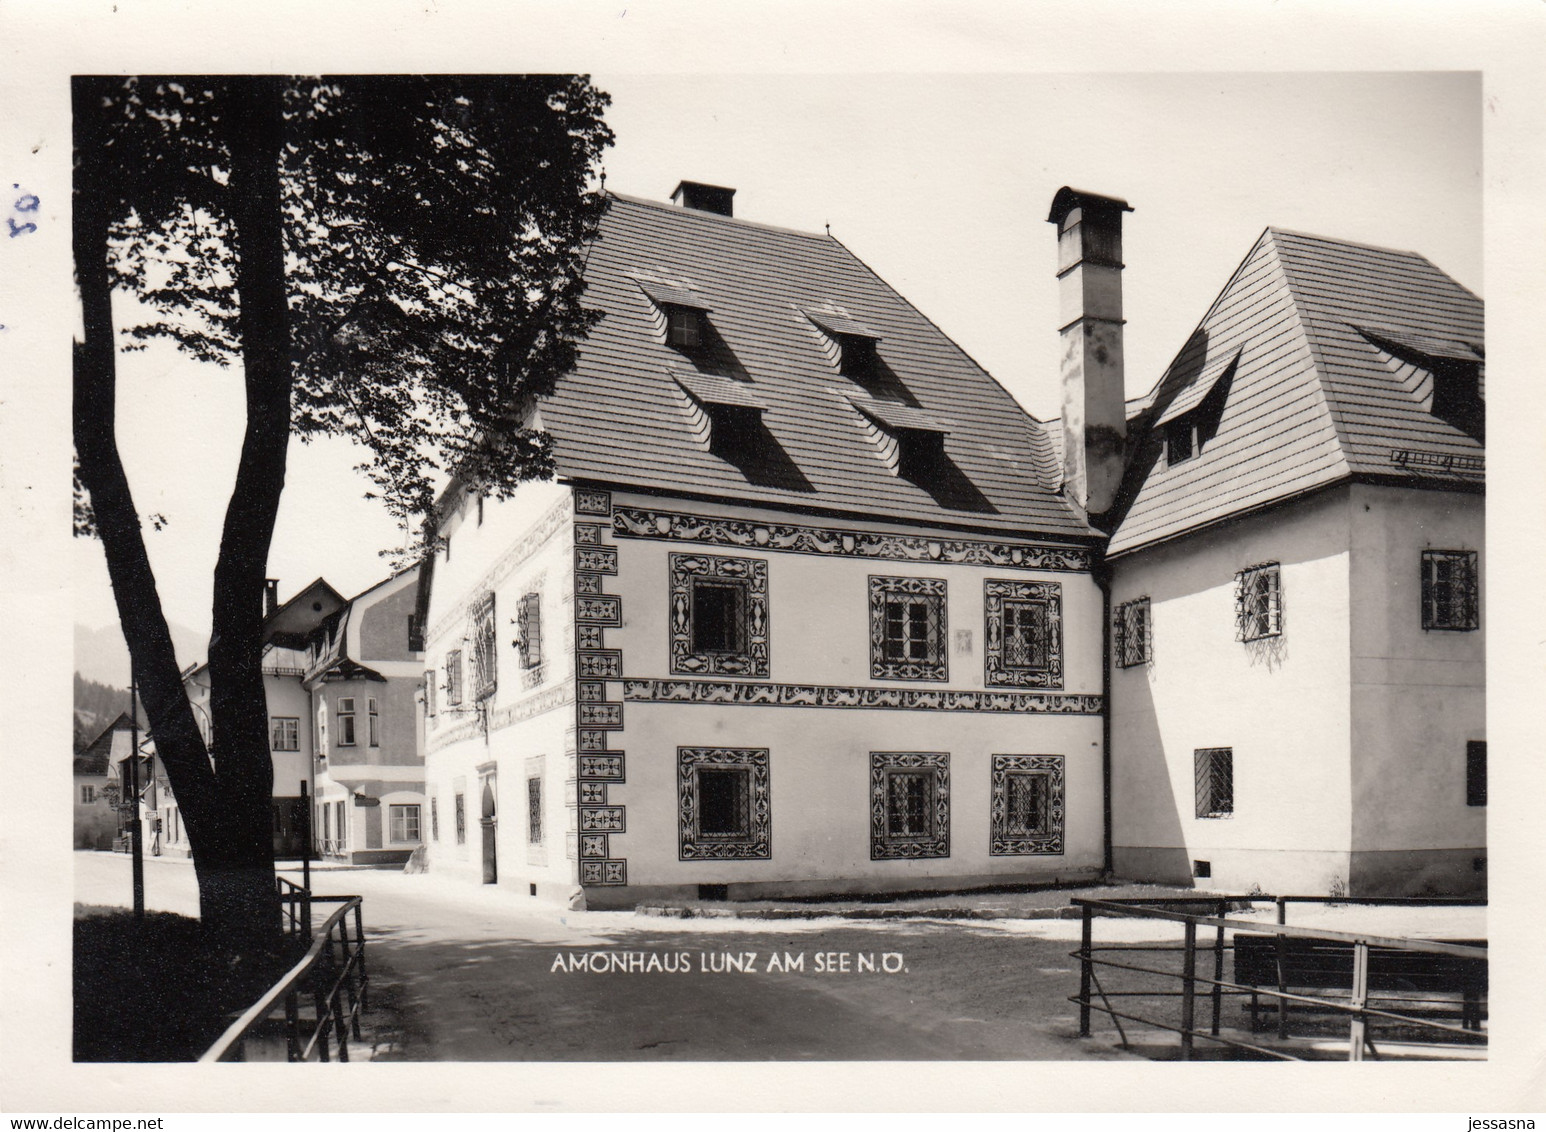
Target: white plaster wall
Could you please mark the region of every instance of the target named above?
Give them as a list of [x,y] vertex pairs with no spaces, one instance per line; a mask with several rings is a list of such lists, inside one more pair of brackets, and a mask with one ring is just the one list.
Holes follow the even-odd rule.
[[[1450,849],[1485,850],[1486,808],[1465,805],[1465,742],[1486,739],[1485,681],[1486,571],[1484,496],[1372,486],[1352,488],[1354,610],[1353,615],[1353,849],[1364,851]],[[1420,560],[1422,549],[1478,550],[1483,607],[1477,631],[1423,631],[1420,600]]]
[[[1153,630],[1153,664],[1112,671],[1113,838],[1119,863],[1164,860],[1189,870],[1191,859],[1211,860],[1215,888],[1282,887],[1287,882],[1328,884],[1337,872],[1344,881],[1351,834],[1349,550],[1348,489],[1341,488],[1170,544],[1120,558],[1113,563],[1112,605],[1149,595]],[[1269,561],[1281,563],[1284,630],[1279,654],[1235,640],[1234,574],[1242,568]],[[1234,816],[1225,820],[1195,817],[1194,750],[1218,747],[1233,749]]]
[[[487,728],[475,710],[451,711],[442,688],[437,691],[437,715],[425,721],[426,801],[421,818],[430,869],[476,882],[482,878],[481,771],[492,765],[498,806],[496,838],[499,885],[524,892],[528,884],[574,884],[573,842],[573,774],[574,718],[573,657],[573,524],[571,488],[551,483],[524,484],[510,501],[484,500],[482,525],[478,525],[476,500],[468,497],[445,525],[452,537],[452,559],[437,555],[428,615],[424,666],[443,685],[446,653],[461,648],[465,667],[470,661],[468,605],[486,591],[494,592],[498,659],[497,690],[487,703]],[[520,596],[533,591],[542,593],[543,664],[540,684],[520,664],[514,620]],[[525,759],[544,754],[546,818],[542,851],[528,852]],[[466,803],[466,843],[456,845],[454,796],[461,781]],[[432,837],[429,798],[438,800],[439,839]],[[470,669],[464,668],[464,710],[473,708]],[[552,519],[546,539],[527,543],[526,539]]]
[[[628,784],[611,788],[611,801],[626,804],[627,832],[611,835],[611,854],[627,859],[630,885],[831,881],[834,892],[854,880],[879,879],[900,883],[923,878],[990,875],[1008,880],[1048,880],[1099,871],[1102,863],[1100,721],[1094,716],[996,717],[964,713],[638,704],[625,707]],[[745,861],[680,861],[677,780],[678,746],[766,747],[769,751],[771,859]],[[870,753],[874,751],[933,751],[950,753],[950,857],[871,861],[870,857]],[[990,756],[994,754],[1064,754],[1065,844],[1062,855],[989,856]]]
[[[834,891],[878,880],[899,885],[935,878],[991,876],[1008,880],[1047,880],[1099,871],[1102,861],[1101,721],[1098,715],[989,713],[625,702],[623,730],[609,733],[609,747],[627,752],[627,783],[608,787],[608,804],[625,806],[627,832],[610,834],[610,856],[627,860],[629,886],[735,883],[828,882]],[[1101,694],[1101,593],[1088,573],[848,557],[608,536],[619,554],[619,575],[604,577],[604,592],[622,595],[622,626],[605,630],[607,649],[621,649],[625,677],[671,679],[669,555],[699,553],[768,561],[770,671],[766,678],[701,676],[707,680],[969,691]],[[679,861],[677,747],[702,745],[769,748],[773,857],[760,861]],[[869,784],[871,751],[940,751],[950,753],[951,845],[949,858],[870,860]],[[1055,582],[1061,587],[1064,672],[1060,687],[991,689],[984,682],[984,579]],[[939,682],[870,678],[869,575],[937,578],[947,581],[948,678]],[[989,856],[990,758],[992,754],[1065,755],[1065,850],[1061,855]],[[1030,541],[839,520],[615,493],[612,505],[831,528],[1007,542]],[[621,683],[608,682],[607,699],[621,700]]]
[[[307,782],[309,791],[312,781],[311,696],[296,677],[265,675],[264,682],[269,718],[290,717],[298,719],[298,752],[271,751],[274,776],[272,792],[274,797],[299,797],[302,781]],[[269,743],[272,748],[271,726]]]

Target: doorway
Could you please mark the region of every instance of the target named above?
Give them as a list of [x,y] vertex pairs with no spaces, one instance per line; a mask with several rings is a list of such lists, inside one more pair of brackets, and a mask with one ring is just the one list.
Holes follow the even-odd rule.
[[482,833],[482,881],[486,884],[493,884],[497,882],[497,850],[496,846],[497,808],[493,776],[484,777],[482,784],[480,825]]

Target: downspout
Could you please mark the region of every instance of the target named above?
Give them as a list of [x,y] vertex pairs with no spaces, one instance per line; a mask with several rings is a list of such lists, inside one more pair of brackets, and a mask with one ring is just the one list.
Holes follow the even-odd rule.
[[1112,706],[1111,702],[1112,634],[1111,572],[1102,553],[1092,569],[1092,576],[1102,593],[1102,739],[1101,754],[1102,766],[1103,876],[1109,880],[1114,868],[1112,802]]

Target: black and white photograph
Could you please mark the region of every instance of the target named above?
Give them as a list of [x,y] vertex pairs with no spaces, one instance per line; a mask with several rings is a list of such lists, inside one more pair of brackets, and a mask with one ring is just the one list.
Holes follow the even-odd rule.
[[6,1111],[77,1114],[703,1111],[1338,1112],[1529,1114],[1540,1109],[1539,864],[1528,710],[1540,697],[1541,402],[1521,340],[1541,301],[1541,84],[1521,58],[1544,40],[1539,12],[1496,2],[1472,25],[1445,8],[1298,4],[1167,7],[836,5],[384,8],[340,5],[306,15],[306,44],[244,10],[199,18],[233,45],[158,37],[154,6],[75,4],[83,42],[38,4],[0,18],[47,52],[28,81],[49,88],[5,129],[0,347],[6,366],[7,623],[16,629],[14,787],[4,866],[19,931],[5,953]]

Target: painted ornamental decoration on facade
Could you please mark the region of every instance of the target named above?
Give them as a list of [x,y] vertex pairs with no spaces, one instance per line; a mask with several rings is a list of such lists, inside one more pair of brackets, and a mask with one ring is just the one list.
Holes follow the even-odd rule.
[[1060,584],[1052,582],[1026,582],[987,579],[984,584],[985,604],[985,683],[990,686],[1031,687],[1057,689],[1063,685],[1062,609]]
[[1059,855],[1064,852],[1064,757],[1059,755],[993,755],[991,764],[990,835],[990,856]]
[[671,673],[765,677],[769,676],[768,564],[766,560],[691,554],[670,555]]
[[949,754],[941,752],[871,752],[871,860],[945,858],[950,856],[949,819]]
[[750,860],[771,858],[771,829],[769,749],[679,747],[678,756],[679,860]]

